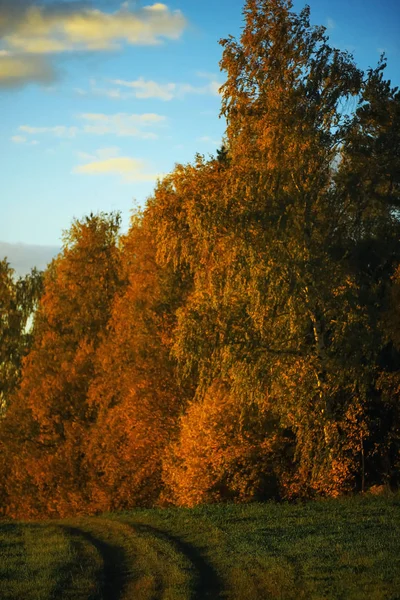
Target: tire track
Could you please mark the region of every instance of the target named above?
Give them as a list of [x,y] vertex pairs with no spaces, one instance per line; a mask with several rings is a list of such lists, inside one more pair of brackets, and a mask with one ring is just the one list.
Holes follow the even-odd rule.
[[[150,550],[152,538],[165,543],[172,547],[177,554],[181,554],[188,561],[193,582],[187,600],[216,600],[221,597],[223,586],[216,571],[197,547],[159,528],[149,525],[121,520],[104,519],[100,517],[92,521],[74,526],[64,525],[60,526],[73,538],[82,538],[94,546],[102,558],[103,566],[99,586],[102,600],[123,600],[131,590],[130,585],[135,583],[139,574],[134,572],[135,566],[134,555],[139,555],[135,546],[135,538],[145,538]],[[152,600],[163,600],[165,592],[165,574],[163,570],[155,568],[153,574],[155,586],[152,595]],[[141,558],[145,557],[145,553],[141,553]],[[125,539],[121,541],[121,533]],[[135,596],[140,600],[141,595]]]
[[198,548],[165,531],[149,525],[134,523],[127,523],[135,532],[147,534],[166,542],[172,545],[177,551],[185,556],[193,566],[195,573],[195,584],[192,595],[191,600],[215,600],[221,597],[223,589],[222,585],[217,573],[209,562],[208,563]]
[[82,538],[94,546],[101,556],[103,561],[103,568],[100,586],[103,600],[122,600],[124,587],[126,582],[126,574],[128,567],[126,559],[126,554],[123,547],[107,542],[98,538],[85,528],[68,526],[62,525],[63,529],[73,538],[78,537]]

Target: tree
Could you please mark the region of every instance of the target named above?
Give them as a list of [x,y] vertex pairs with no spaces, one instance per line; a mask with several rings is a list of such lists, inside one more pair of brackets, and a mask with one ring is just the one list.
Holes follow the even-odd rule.
[[32,337],[32,319],[42,292],[42,274],[34,268],[29,275],[16,279],[13,270],[5,258],[0,263],[0,416],[6,412],[11,397],[19,384],[22,361],[29,349]]
[[383,335],[384,345],[381,354],[376,387],[379,395],[375,400],[375,435],[373,439],[374,470],[373,474],[376,479],[374,483],[383,483],[388,486],[398,487],[400,482],[400,326],[399,311],[400,289],[400,266],[397,267],[387,287],[381,314],[380,325]]
[[129,233],[118,243],[118,218],[101,214],[73,224],[62,253],[46,272],[45,289],[35,321],[33,347],[24,362],[22,382],[1,424],[0,443],[12,466],[12,474],[3,479],[8,515],[60,514],[148,505],[161,501],[187,505],[208,501],[260,499],[279,494],[285,498],[335,495],[377,483],[398,483],[400,358],[398,317],[400,246],[399,196],[400,188],[400,94],[384,77],[385,59],[365,74],[358,69],[351,55],[331,47],[324,28],[311,26],[309,7],[296,15],[289,0],[247,0],[244,11],[245,25],[241,37],[224,39],[221,66],[227,77],[222,89],[222,112],[227,120],[227,136],[216,157],[196,156],[193,164],[179,165],[158,184],[143,213],[134,217]]
[[[197,397],[200,401],[214,380],[223,379],[242,403],[263,402],[267,393],[283,428],[291,428],[296,438],[297,477],[288,493],[338,493],[354,486],[364,460],[364,441],[371,429],[369,394],[374,385],[377,354],[374,345],[379,336],[371,294],[366,297],[360,269],[354,266],[354,215],[359,210],[360,198],[351,192],[350,180],[345,181],[345,166],[356,159],[355,131],[368,138],[366,101],[375,96],[389,95],[385,84],[370,73],[366,80],[349,53],[330,48],[324,27],[311,27],[308,7],[296,15],[289,0],[248,0],[245,5],[245,26],[239,42],[232,37],[221,41],[224,48],[221,66],[228,76],[222,88],[222,111],[227,120],[228,164],[196,158],[194,166],[179,167],[156,191],[159,255],[165,264],[186,265],[193,273],[194,289],[178,313],[174,352],[186,372],[199,378]],[[390,208],[373,212],[378,188],[380,207],[387,206],[394,187],[381,169],[374,184],[374,194],[368,192],[358,247],[366,241],[365,231],[372,231],[366,215],[372,215],[374,230],[382,232],[387,224],[399,231]],[[389,159],[388,145],[375,144],[376,166],[384,155]],[[351,99],[361,97],[359,112],[347,114]],[[396,118],[392,118],[384,137],[394,139]],[[391,162],[390,173],[396,173],[396,163]],[[398,114],[390,99],[391,114]]]
[[233,396],[226,384],[215,381],[200,401],[192,402],[180,421],[179,436],[169,447],[164,458],[163,478],[166,484],[164,499],[178,506],[192,506],[206,503],[232,501],[241,502],[279,498],[282,492],[279,487],[288,471],[288,465],[290,454],[290,441],[279,427],[278,421],[273,415],[266,399],[263,406],[256,404],[243,404]]
[[177,308],[183,301],[191,279],[168,268],[162,269],[157,265],[151,206],[142,215],[136,215],[132,220],[130,230],[123,240],[123,267],[127,284],[115,298],[106,335],[96,354],[96,374],[89,389],[89,403],[97,416],[87,441],[85,465],[90,477],[91,506],[97,510],[114,510],[154,504],[161,493],[161,466],[164,449],[177,427],[178,416],[190,395],[190,386],[180,386],[176,374],[176,362],[171,356],[171,338]]
[[396,319],[393,301],[396,285],[396,268],[400,259],[398,206],[400,198],[400,137],[399,133],[400,115],[400,93],[384,76],[386,62],[382,55],[377,67],[368,71],[364,79],[355,110],[344,132],[335,179],[337,194],[345,210],[347,239],[341,238],[342,252],[347,254],[353,274],[359,289],[359,297],[367,312],[367,329],[360,337],[360,351],[363,345],[363,357],[368,373],[364,380],[367,392],[364,410],[368,433],[363,438],[360,444],[362,462],[361,489],[367,484],[395,483],[396,458],[397,446],[395,431],[399,423],[395,399],[397,394],[396,373],[400,367],[396,346]]
[[9,515],[38,513],[63,514],[84,511],[87,474],[83,470],[83,442],[93,419],[87,400],[88,389],[94,373],[94,358],[109,319],[112,301],[123,282],[120,271],[120,251],[118,245],[119,216],[100,213],[72,223],[70,231],[65,234],[62,252],[50,265],[45,275],[44,292],[39,305],[33,333],[34,338],[32,348],[24,363],[21,386],[4,423],[3,435],[12,451],[12,469],[7,481],[8,511]]

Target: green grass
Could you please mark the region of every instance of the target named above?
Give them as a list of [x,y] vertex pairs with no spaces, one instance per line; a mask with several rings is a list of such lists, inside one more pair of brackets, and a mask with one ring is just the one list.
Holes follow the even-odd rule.
[[302,599],[379,600],[400,600],[400,496],[390,498],[354,498],[343,500],[331,500],[295,505],[266,504],[209,506],[192,509],[143,510],[95,517],[36,523],[0,522],[0,600],[100,599],[109,600],[180,600],[228,598],[232,600]]

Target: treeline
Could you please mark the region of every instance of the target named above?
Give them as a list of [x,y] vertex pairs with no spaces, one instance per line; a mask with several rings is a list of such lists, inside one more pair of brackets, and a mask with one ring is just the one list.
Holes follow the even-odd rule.
[[[1,371],[4,408],[0,424],[0,494],[3,513],[9,516],[66,515],[153,505],[189,506],[208,502],[303,498],[364,490],[373,485],[399,486],[400,473],[400,93],[384,78],[385,60],[363,73],[349,54],[330,47],[324,28],[310,25],[308,7],[296,15],[289,0],[247,0],[244,10],[245,24],[241,38],[221,40],[226,81],[222,88],[222,113],[227,120],[226,142],[213,158],[196,157],[193,164],[179,165],[158,184],[144,210],[133,217],[128,234],[119,236],[119,215],[97,214],[75,222],[65,237],[62,251],[45,272],[43,288],[29,340],[19,345],[19,354],[5,360],[15,367]],[[3,262],[1,295],[16,288]],[[1,308],[2,342],[12,316],[5,301]],[[26,336],[26,323],[13,329]]]

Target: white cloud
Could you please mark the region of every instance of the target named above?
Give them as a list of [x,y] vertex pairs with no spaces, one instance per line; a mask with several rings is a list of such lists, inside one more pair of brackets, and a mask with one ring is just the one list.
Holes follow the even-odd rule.
[[214,146],[220,146],[222,142],[220,138],[220,140],[213,139],[212,137],[208,136],[203,136],[196,139],[198,140],[196,141],[204,143],[211,144]]
[[141,99],[155,98],[166,101],[176,98],[181,98],[190,94],[201,95],[205,95],[209,94],[218,96],[219,89],[222,84],[215,79],[202,86],[198,86],[187,83],[176,83],[172,82],[166,83],[159,83],[152,80],[145,80],[142,76],[139,79],[130,81],[118,79],[110,81],[114,85],[128,88],[133,91],[129,94],[121,94],[119,89],[116,90],[117,93],[115,97],[128,97],[132,96]]
[[104,160],[107,159],[117,157],[120,153],[120,148],[116,147],[117,146],[113,146],[111,147],[101,148],[97,150],[96,154],[99,158]]
[[56,137],[65,138],[74,138],[79,131],[77,127],[71,126],[65,126],[61,125],[49,127],[34,127],[27,125],[21,125],[18,130],[31,135],[42,134],[50,134]]
[[119,156],[119,148],[115,147],[98,149],[93,155],[85,153],[77,153],[81,159],[86,160],[85,164],[77,166],[73,169],[73,173],[84,175],[108,175],[119,176],[122,181],[127,183],[142,182],[149,182],[154,181],[162,175],[148,172],[147,164],[142,160],[127,156]]
[[122,95],[119,89],[106,89],[96,88],[94,91],[96,94],[108,97],[112,99],[122,99]]
[[24,124],[18,127],[18,134],[11,139],[16,143],[28,143],[33,144],[38,143],[36,140],[27,142],[27,136],[40,135],[50,135],[54,137],[68,139],[74,138],[79,134],[108,135],[114,135],[119,137],[126,136],[136,137],[140,139],[157,139],[158,135],[151,130],[155,127],[161,127],[166,121],[166,117],[155,113],[132,114],[120,113],[108,115],[100,113],[84,113],[77,116],[84,123],[80,126],[68,126],[64,125],[50,126],[33,126]]
[[157,98],[166,101],[170,100],[175,96],[177,84],[173,83],[169,83],[161,84],[151,80],[146,80],[141,77],[139,79],[131,81],[116,79],[118,80],[111,80],[114,85],[125,87],[134,90],[132,95],[138,98],[144,99],[151,98]]
[[120,90],[116,89],[110,89],[99,87],[95,78],[89,78],[90,89],[84,89],[79,87],[72,90],[78,95],[83,96],[91,95],[104,96],[112,98],[116,98],[120,99],[121,95]]
[[107,115],[99,113],[84,113],[79,116],[85,123],[83,127],[84,132],[98,135],[113,134],[119,136],[128,136],[137,137],[143,139],[156,139],[157,135],[153,132],[146,130],[150,126],[157,126],[165,122],[166,118],[164,116],[153,113],[135,114],[119,113],[111,115]]
[[22,144],[26,143],[27,139],[26,137],[18,135],[11,137],[11,141],[18,144]]
[[220,88],[222,84],[220,82],[216,81],[212,81],[209,85],[210,92],[216,96],[220,94]]
[[188,94],[203,95],[211,94],[212,95],[218,95],[219,88],[222,84],[216,81],[212,81],[205,85],[201,86],[197,86],[190,84],[177,84],[177,90],[176,97],[182,97]]
[[157,3],[132,11],[126,3],[113,13],[104,12],[98,9],[84,7],[78,2],[75,8],[71,3],[54,8],[43,5],[32,5],[17,12],[10,2],[5,2],[6,10],[3,6],[3,18],[8,19],[7,9],[13,16],[3,38],[5,49],[32,54],[52,54],[56,53],[87,50],[94,51],[116,49],[123,44],[136,45],[153,45],[161,43],[162,39],[179,39],[186,25],[186,20],[180,10],[171,11],[164,3]]
[[119,156],[120,152],[120,148],[115,146],[110,147],[102,148],[97,150],[92,154],[86,152],[78,151],[77,154],[78,158],[84,162],[91,161],[95,161],[99,159],[103,159],[101,160],[112,158]]
[[150,11],[159,11],[161,12],[165,10],[167,6],[162,3],[156,3],[153,5],[147,6],[146,8]]
[[89,78],[89,89],[75,88],[74,92],[81,96],[89,94],[99,96],[105,96],[111,99],[122,100],[133,98],[142,99],[158,99],[164,101],[169,101],[176,98],[182,98],[188,95],[209,95],[218,96],[222,83],[218,80],[214,74],[200,72],[195,74],[201,78],[209,80],[208,83],[201,85],[194,85],[189,83],[169,82],[159,82],[141,77],[135,80],[113,79],[104,80],[101,85],[95,78]]
[[34,0],[0,0],[0,87],[18,87],[31,82],[48,83],[54,80],[56,75],[50,57],[59,53],[88,51],[92,52],[118,49],[126,45],[159,45],[165,40],[178,40],[188,24],[181,10],[172,10],[165,4],[157,2],[140,8],[130,8],[129,2],[125,2],[113,13],[91,7],[86,3],[62,0],[50,3],[38,3]]
[[101,87],[97,86],[95,80],[91,79],[90,82],[90,91],[86,92],[87,95],[89,93],[98,96],[104,96],[113,99],[122,99],[129,96],[126,94],[122,94],[120,90],[116,88],[109,88]]
[[84,162],[95,160],[96,160],[96,156],[93,155],[86,152],[79,151],[75,154],[77,154],[78,159]]
[[18,144],[33,145],[37,145],[40,143],[36,140],[28,140],[25,136],[17,135],[16,135],[11,137],[11,141],[14,143]]

